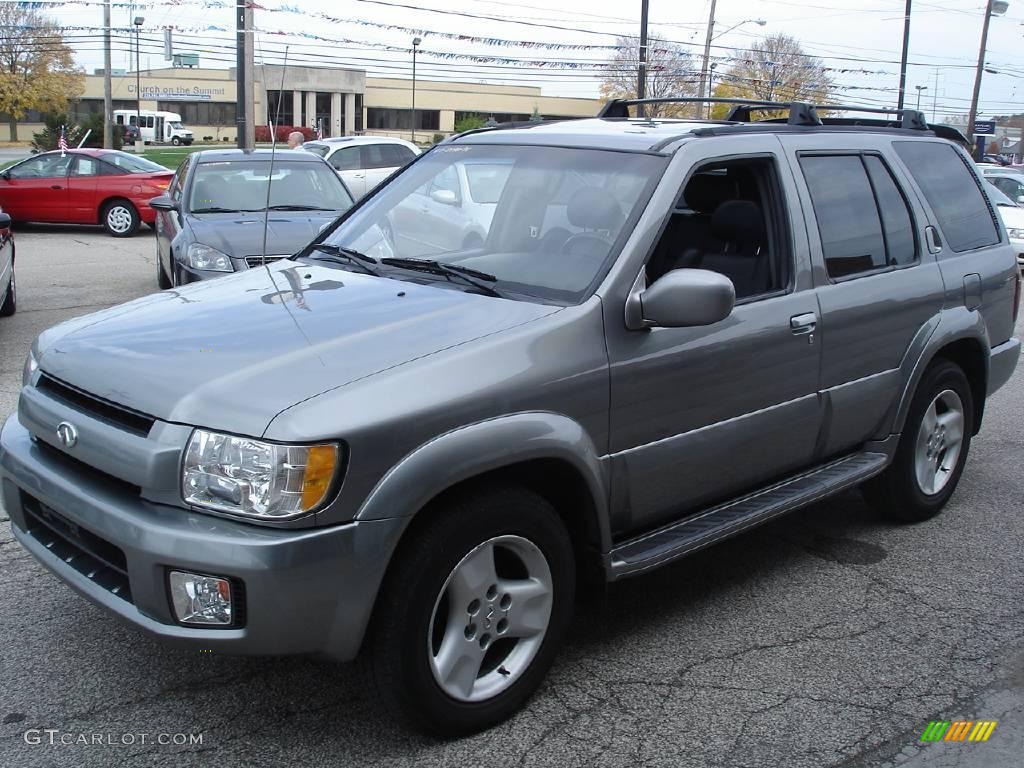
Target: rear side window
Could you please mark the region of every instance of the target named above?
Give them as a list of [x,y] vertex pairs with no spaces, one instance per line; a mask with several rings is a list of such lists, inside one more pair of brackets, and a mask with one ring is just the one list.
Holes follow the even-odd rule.
[[414,158],[414,154],[410,149],[402,145],[394,144],[381,145],[383,160],[387,163],[387,167],[397,167],[402,166]]
[[839,278],[888,266],[880,216],[865,168],[859,155],[805,156],[800,158],[800,163],[811,197],[820,235],[823,254],[829,277]]
[[999,243],[998,229],[991,210],[977,182],[966,166],[961,157],[951,145],[934,142],[896,141],[894,148],[922,190],[936,218],[947,243],[954,252],[962,252]]
[[916,244],[912,219],[905,200],[885,163],[879,156],[867,155],[863,159],[877,199],[882,221],[889,262],[892,266],[903,266],[913,263],[916,259]]

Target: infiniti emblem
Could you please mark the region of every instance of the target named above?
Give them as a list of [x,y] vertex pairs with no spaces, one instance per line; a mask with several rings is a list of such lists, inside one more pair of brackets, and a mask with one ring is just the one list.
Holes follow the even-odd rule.
[[78,437],[77,429],[70,422],[64,421],[57,425],[56,433],[59,439],[65,448],[71,448],[77,443]]

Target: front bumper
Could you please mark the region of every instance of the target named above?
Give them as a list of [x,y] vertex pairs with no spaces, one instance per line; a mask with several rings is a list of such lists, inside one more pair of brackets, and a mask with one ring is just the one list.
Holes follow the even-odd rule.
[[[407,520],[399,518],[355,522],[340,526],[308,530],[273,529],[236,522],[144,501],[134,492],[89,469],[63,461],[50,449],[35,443],[13,414],[0,431],[0,491],[17,539],[34,557],[86,598],[162,640],[179,646],[225,653],[271,655],[316,653],[340,660],[354,659],[360,646],[386,566]],[[235,628],[197,628],[179,625],[173,620],[167,588],[167,570],[172,569],[229,577],[243,586],[245,625]],[[131,598],[116,594],[102,577],[89,578],[89,568],[76,569],[74,555],[77,542],[104,543],[121,550]],[[61,546],[49,550],[37,534],[33,514],[39,502],[66,520]],[[93,551],[83,544],[82,557]]]

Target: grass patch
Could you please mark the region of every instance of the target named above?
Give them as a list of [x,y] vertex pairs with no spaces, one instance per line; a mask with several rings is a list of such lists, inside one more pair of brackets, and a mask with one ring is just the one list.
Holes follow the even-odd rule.
[[141,153],[141,156],[151,161],[173,170],[176,169],[185,158],[192,153],[209,147],[178,147],[176,148],[158,148],[148,149]]

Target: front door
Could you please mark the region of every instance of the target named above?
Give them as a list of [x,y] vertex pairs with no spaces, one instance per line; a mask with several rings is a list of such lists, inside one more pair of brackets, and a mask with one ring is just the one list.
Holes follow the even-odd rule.
[[5,171],[0,186],[0,205],[17,221],[59,222],[68,221],[67,179],[69,168],[73,159],[73,154],[53,152],[31,158]]
[[[156,231],[157,255],[165,274],[170,277],[174,274],[174,270],[172,250],[172,242],[181,230],[182,225],[181,218],[183,214],[179,211],[168,211],[156,210],[154,225]],[[181,207],[184,207],[183,192],[186,177],[188,173],[189,160],[185,159],[179,166],[168,187],[167,195]]]
[[781,160],[780,146],[774,137],[743,137],[735,149],[749,152],[752,138],[764,151],[756,155],[700,158],[685,187],[641,279],[649,285],[674,268],[704,268],[727,275],[736,287],[737,304],[727,319],[706,327],[624,330],[621,307],[608,307],[606,318],[610,364],[613,491],[619,512],[612,525],[617,536],[648,529],[722,499],[731,497],[812,464],[823,415],[817,394],[821,351],[818,303],[811,281],[807,244],[791,174]]
[[354,200],[357,200],[364,196],[367,190],[366,183],[366,175],[361,165],[360,154],[360,148],[354,145],[352,146],[342,147],[329,156],[328,161],[336,170],[348,188]]
[[67,182],[68,208],[67,221],[76,223],[95,224],[98,216],[99,200],[97,196],[97,185],[101,167],[101,163],[97,158],[86,155],[76,155],[74,161],[71,165]]

